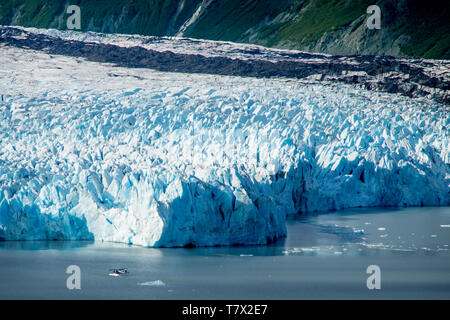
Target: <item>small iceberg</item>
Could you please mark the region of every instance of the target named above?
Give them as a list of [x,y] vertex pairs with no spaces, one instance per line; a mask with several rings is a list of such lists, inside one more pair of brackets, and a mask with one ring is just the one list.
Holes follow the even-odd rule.
[[139,283],[137,284],[143,286],[147,286],[162,287],[167,285],[162,281],[160,280],[156,280],[155,281],[151,281]]

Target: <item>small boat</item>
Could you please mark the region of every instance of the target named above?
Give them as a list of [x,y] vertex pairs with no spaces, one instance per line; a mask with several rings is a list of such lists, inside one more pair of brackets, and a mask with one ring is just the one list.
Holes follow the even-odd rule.
[[127,268],[121,268],[117,269],[110,269],[109,272],[109,276],[112,276],[116,277],[124,275],[128,275],[129,273]]

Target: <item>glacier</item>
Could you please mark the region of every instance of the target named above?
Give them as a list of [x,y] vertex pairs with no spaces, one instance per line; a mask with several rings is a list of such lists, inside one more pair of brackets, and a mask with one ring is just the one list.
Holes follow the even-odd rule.
[[32,50],[1,46],[2,65],[0,71],[0,240],[92,240],[120,242],[157,247],[265,244],[286,236],[286,216],[302,213],[339,210],[354,207],[401,206],[450,206],[450,149],[449,144],[450,106],[424,98],[410,98],[395,94],[363,90],[350,85],[293,79],[265,79],[199,74],[191,74],[127,68]]

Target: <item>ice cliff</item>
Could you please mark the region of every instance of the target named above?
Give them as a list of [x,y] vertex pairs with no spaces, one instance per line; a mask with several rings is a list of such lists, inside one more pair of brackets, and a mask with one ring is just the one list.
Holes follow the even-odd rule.
[[0,72],[0,238],[6,240],[59,239],[89,239],[124,242],[148,246],[263,244],[286,235],[285,216],[316,211],[337,210],[350,207],[450,205],[450,110],[448,106],[424,99],[411,99],[399,95],[358,90],[349,85],[336,85],[284,79],[265,79],[158,72],[147,69],[130,69],[73,58],[4,46],[0,48],[3,62]]

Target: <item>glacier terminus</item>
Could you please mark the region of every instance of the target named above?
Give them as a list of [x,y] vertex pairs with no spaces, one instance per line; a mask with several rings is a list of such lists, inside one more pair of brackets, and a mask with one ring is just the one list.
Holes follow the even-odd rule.
[[[286,236],[286,216],[359,207],[450,206],[450,110],[447,104],[424,97],[408,97],[401,94],[362,89],[349,84],[310,79],[262,78],[196,73],[166,72],[143,68],[130,68],[73,57],[0,44],[1,65],[0,72],[0,174],[0,240],[99,240],[158,247],[266,244]],[[121,39],[118,35],[115,44],[120,45]]]

